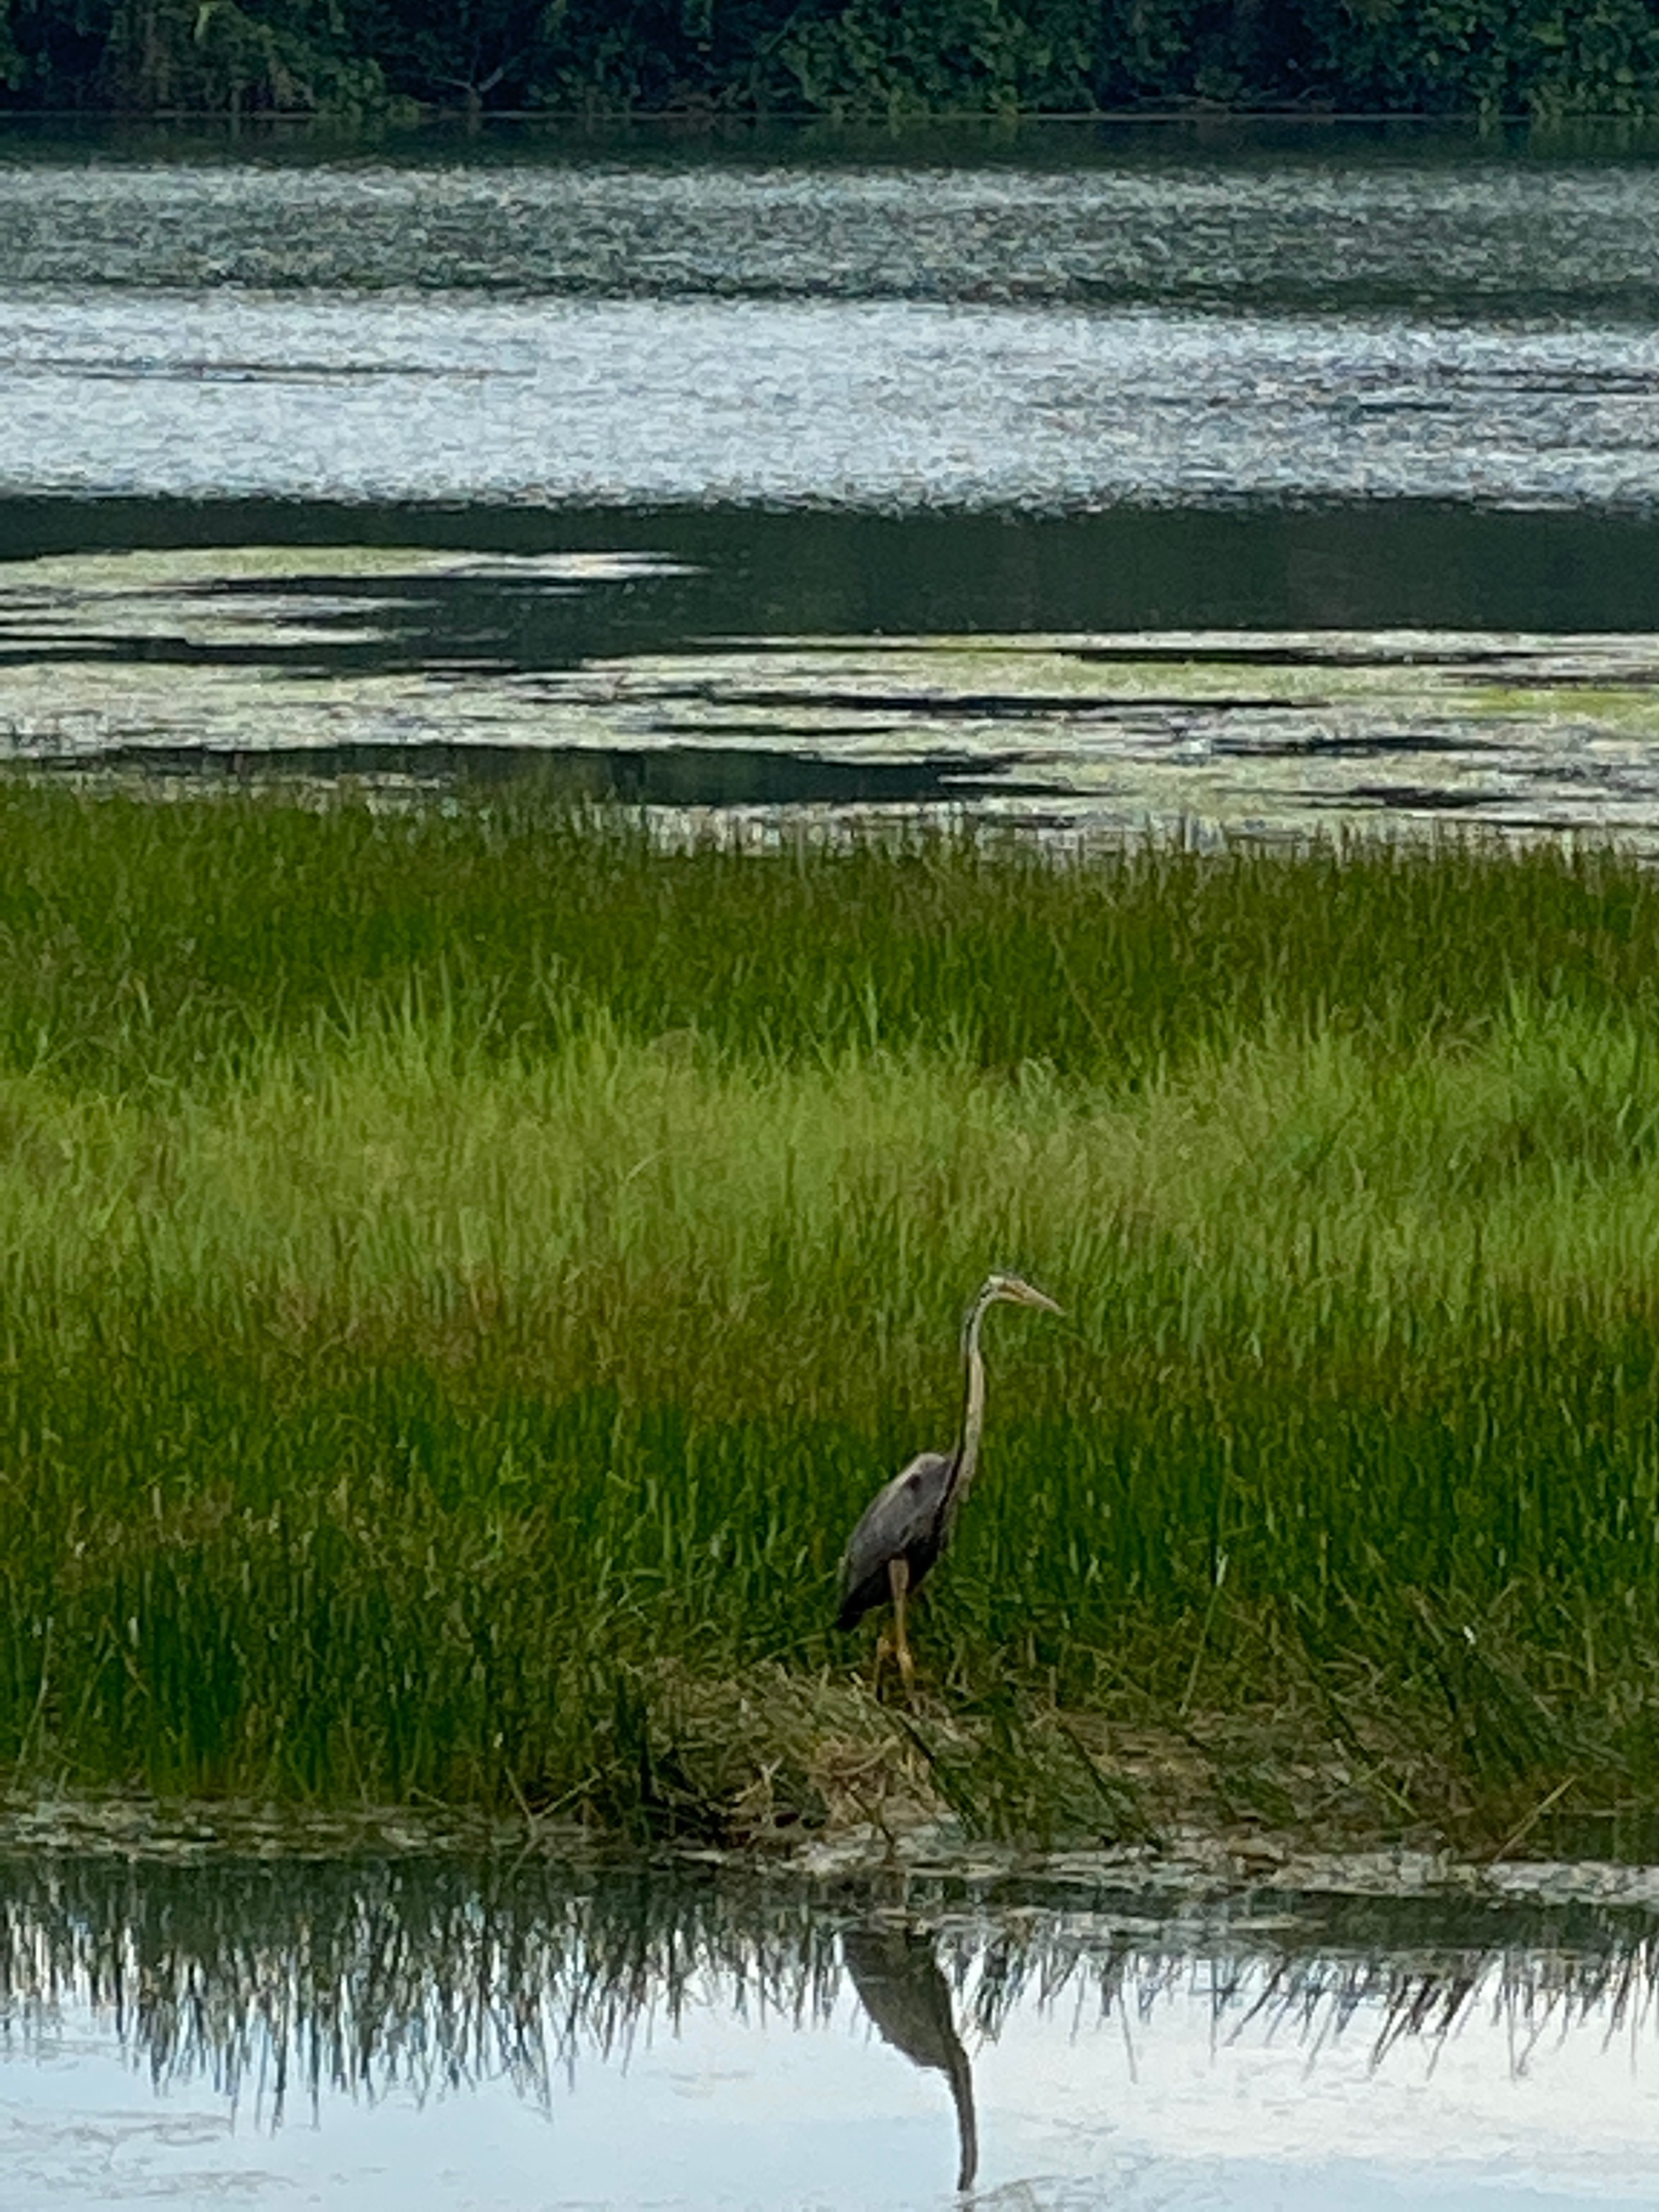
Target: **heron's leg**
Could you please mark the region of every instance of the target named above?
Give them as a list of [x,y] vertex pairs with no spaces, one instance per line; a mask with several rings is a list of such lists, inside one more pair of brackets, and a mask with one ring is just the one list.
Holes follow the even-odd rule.
[[908,1694],[914,1689],[914,1664],[908,1641],[906,1620],[906,1601],[909,1582],[908,1561],[900,1556],[889,1561],[888,1572],[895,1616],[895,1654]]
[[872,1682],[872,1694],[878,1697],[883,1670],[887,1659],[892,1656],[892,1647],[884,1629],[878,1632],[875,1644]]

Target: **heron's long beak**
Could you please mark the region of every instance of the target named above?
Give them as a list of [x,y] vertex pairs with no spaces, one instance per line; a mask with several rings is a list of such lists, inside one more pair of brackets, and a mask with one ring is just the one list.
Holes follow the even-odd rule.
[[1021,1301],[1057,1315],[1062,1315],[1064,1310],[1052,1298],[1028,1284],[1021,1284]]

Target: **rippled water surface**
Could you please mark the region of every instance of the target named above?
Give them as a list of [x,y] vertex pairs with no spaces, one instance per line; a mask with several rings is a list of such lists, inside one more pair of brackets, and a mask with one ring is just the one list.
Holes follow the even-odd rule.
[[301,298],[219,289],[205,294],[49,295],[12,306],[1,361],[0,492],[592,505],[804,503],[894,510],[927,506],[1067,510],[1212,500],[1462,500],[1512,507],[1649,506],[1659,494],[1659,339],[1633,325],[1553,328],[1365,317],[1267,317],[894,301]]
[[[312,771],[427,775],[559,757],[577,787],[719,811],[944,806],[1118,830],[1178,817],[1288,830],[1344,817],[1652,836],[1644,637],[1659,633],[1659,169],[1649,149],[1560,150],[1468,133],[1062,130],[909,141],[512,135],[300,155],[0,137],[0,750],[26,759],[303,759]],[[1317,635],[1417,632],[1417,663],[1567,668],[1565,685],[1401,684],[1395,646],[1364,708],[1297,677]],[[957,648],[974,637],[1155,667],[1032,713],[1042,669],[1003,662],[1015,703],[988,714]],[[1245,634],[1257,690],[1218,710],[1213,631]],[[892,703],[872,660],[906,640]],[[846,652],[865,654],[848,707]]]
[[106,139],[46,147],[32,133],[0,143],[6,219],[0,238],[0,281],[28,285],[505,292],[527,296],[840,298],[1183,306],[1257,310],[1370,309],[1649,319],[1659,301],[1659,145],[1559,152],[1452,129],[1308,130],[1212,125],[968,134],[673,137],[511,132],[419,150],[299,161],[265,155],[137,158]]
[[1659,286],[1659,169],[1486,160],[1370,164],[1333,156],[1249,166],[1204,155],[1070,169],[617,165],[264,167],[0,164],[0,282],[7,309],[0,366],[0,490],[618,504],[741,501],[1062,509],[1222,499],[1462,499],[1510,506],[1649,503],[1659,488],[1659,353],[1650,328]]
[[0,1869],[0,2155],[8,2206],[319,2203],[368,2206],[945,2206],[959,2182],[984,2206],[1570,2206],[1650,2203],[1659,2142],[1659,2030],[1652,1911],[1633,1905],[1149,1892],[1096,1881],[1057,1892],[928,1881],[846,1887],[758,1886],[623,1869],[578,1877],[532,1861],[206,1859],[173,1864],[43,1854]]

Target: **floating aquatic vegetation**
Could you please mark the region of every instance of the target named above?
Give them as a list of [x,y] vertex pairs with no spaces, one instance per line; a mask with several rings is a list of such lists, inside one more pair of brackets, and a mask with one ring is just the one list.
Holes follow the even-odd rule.
[[465,652],[421,641],[420,595],[485,581],[540,592],[589,590],[678,572],[664,556],[598,551],[516,557],[402,550],[240,550],[62,557],[0,568],[0,747],[16,761],[188,773],[368,775],[394,787],[538,765],[571,796],[619,796],[692,822],[722,812],[775,828],[809,805],[849,825],[941,812],[1086,837],[1204,828],[1298,835],[1342,822],[1398,831],[1448,819],[1522,836],[1577,831],[1646,844],[1659,839],[1659,641],[1647,635],[1549,636],[1435,632],[1157,633],[1085,636],[712,641],[700,648],[527,670],[487,634]]

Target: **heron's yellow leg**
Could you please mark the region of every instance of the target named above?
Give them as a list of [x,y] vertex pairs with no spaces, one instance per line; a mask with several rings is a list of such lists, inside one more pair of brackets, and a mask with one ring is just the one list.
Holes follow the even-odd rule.
[[887,1659],[892,1655],[892,1648],[884,1629],[878,1633],[875,1645],[872,1683],[872,1694],[878,1697],[883,1670]]
[[906,1618],[906,1601],[909,1582],[908,1562],[902,1557],[889,1561],[888,1574],[895,1614],[895,1653],[908,1695],[914,1690],[914,1664],[908,1641]]

